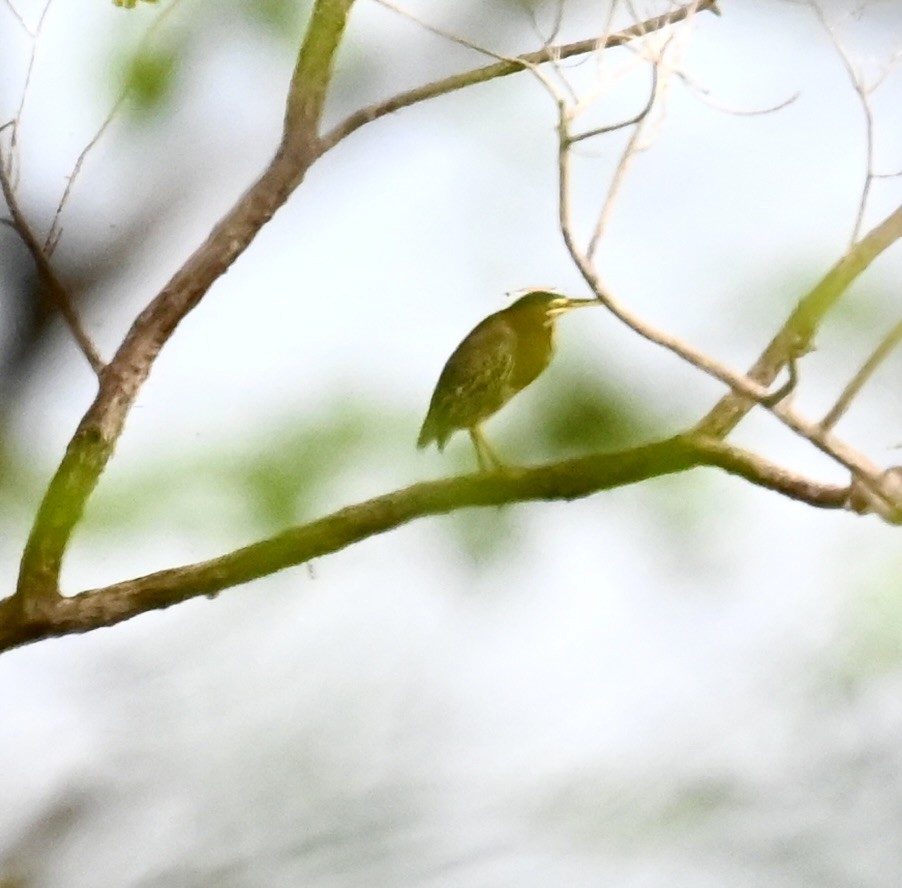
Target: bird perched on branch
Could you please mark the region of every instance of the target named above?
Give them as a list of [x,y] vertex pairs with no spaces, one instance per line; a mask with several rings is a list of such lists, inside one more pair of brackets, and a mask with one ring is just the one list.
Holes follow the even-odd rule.
[[467,429],[474,444],[480,469],[502,468],[502,464],[482,434],[481,424],[539,376],[551,361],[554,351],[554,327],[557,316],[576,308],[601,304],[597,300],[573,299],[547,290],[531,290],[508,307],[485,318],[460,343],[447,361],[441,373],[417,442],[417,447],[422,449],[434,440],[441,451],[455,431]]

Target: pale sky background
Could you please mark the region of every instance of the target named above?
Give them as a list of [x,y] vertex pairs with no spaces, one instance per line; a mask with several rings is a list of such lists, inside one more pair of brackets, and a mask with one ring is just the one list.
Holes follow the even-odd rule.
[[[28,886],[314,886],[707,888],[711,886],[896,886],[902,866],[902,597],[898,531],[870,518],[815,511],[717,473],[699,471],[566,504],[536,504],[417,522],[300,569],[96,633],[33,645],[0,657],[0,860]],[[206,455],[254,461],[288,422],[319,423],[332,404],[369,410],[351,466],[321,487],[309,517],[471,463],[463,437],[442,456],[413,450],[419,423],[441,365],[459,339],[513,289],[543,283],[585,296],[555,229],[554,109],[535,81],[523,74],[398,113],[359,132],[316,165],[295,196],[181,327],[156,364],[66,565],[70,592],[222,552],[256,538],[240,495],[204,469]],[[862,115],[839,57],[804,4],[722,0],[723,17],[699,17],[683,65],[723,105],[752,111],[800,97],[778,113],[744,117],[714,109],[676,82],[657,144],[637,161],[602,251],[604,279],[636,311],[741,370],[757,355],[802,293],[838,259],[848,242],[864,171]],[[97,245],[143,201],[159,196],[166,214],[87,326],[108,356],[134,316],[266,163],[277,138],[293,50],[223,15],[196,31],[197,0],[186,0],[166,33],[192,42],[176,102],[160,123],[116,122],[86,162],[67,211],[61,256],[75,238]],[[103,0],[50,6],[21,123],[21,194],[36,206],[54,206],[75,157],[106,114],[115,91],[112,64],[159,12],[151,6],[126,12]],[[552,398],[566,371],[592,374],[662,419],[657,438],[692,424],[718,397],[721,388],[593,310],[561,322],[558,361],[491,426],[505,453],[524,452],[515,416]],[[329,120],[398,89],[483,63],[374,4],[358,0],[341,56]],[[857,285],[803,364],[799,409],[818,417],[897,317],[902,248],[893,246]],[[59,349],[29,384],[9,435],[37,473],[50,474],[92,394],[91,375],[74,349]],[[888,465],[902,436],[898,354],[887,362],[839,429],[856,446]],[[510,54],[538,44],[517,5],[417,3],[418,15]],[[875,1],[863,17],[845,18],[853,4],[825,4],[853,55],[871,71],[902,46],[902,6]],[[766,417],[752,416],[733,439],[820,479],[842,481],[842,473]],[[902,67],[895,68],[874,100],[878,168],[902,169]],[[15,114],[29,46],[2,5],[2,120]],[[617,140],[593,143],[579,169],[585,222],[609,174]],[[109,504],[141,473],[164,493],[139,523],[118,522]],[[5,518],[0,559],[10,592],[34,502]],[[640,74],[607,97],[599,112],[607,121],[636,112],[647,78]],[[899,203],[902,181],[877,183],[864,227],[868,229]],[[564,40],[595,33],[596,5],[569,6]],[[194,477],[166,477],[173,465],[199,465]],[[496,527],[496,547],[478,545]]]

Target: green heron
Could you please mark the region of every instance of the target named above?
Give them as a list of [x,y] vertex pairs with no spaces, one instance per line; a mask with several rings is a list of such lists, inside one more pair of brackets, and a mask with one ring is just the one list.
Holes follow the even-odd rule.
[[480,469],[499,468],[503,465],[489,446],[481,430],[481,424],[539,376],[551,361],[554,350],[554,327],[557,316],[577,307],[599,305],[598,300],[574,299],[546,290],[531,290],[508,307],[485,318],[457,346],[442,370],[417,442],[417,448],[423,448],[434,440],[441,451],[455,431],[466,429],[472,439]]

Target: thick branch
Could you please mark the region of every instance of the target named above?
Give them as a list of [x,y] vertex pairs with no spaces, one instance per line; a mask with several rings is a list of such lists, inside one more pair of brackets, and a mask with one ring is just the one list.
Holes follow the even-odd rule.
[[[764,386],[769,386],[792,356],[804,353],[811,345],[818,326],[857,277],[885,250],[902,236],[902,205],[854,245],[813,289],[802,298],[786,322],[748,372],[749,378]],[[731,391],[697,424],[696,431],[703,435],[721,438],[729,434],[754,405],[755,401]]]
[[361,540],[391,530],[417,518],[477,506],[494,506],[532,500],[568,500],[704,465],[715,466],[765,488],[821,508],[842,508],[848,499],[848,488],[823,485],[798,476],[758,457],[718,441],[680,436],[623,452],[596,455],[509,473],[467,476],[418,484],[342,509],[326,517],[211,560],[162,571],[71,597],[45,600],[25,615],[12,599],[0,603],[0,651],[48,637],[84,632],[115,624],[151,610],[164,608],[197,596],[213,594],[338,551]]
[[282,144],[267,169],[135,321],[111,363],[102,372],[98,395],[79,425],[42,502],[23,555],[17,591],[20,607],[30,607],[29,598],[58,597],[59,577],[64,551],[87,501],[111,455],[129,411],[159,352],[183,318],[197,305],[213,283],[230,267],[301,181],[317,155],[318,128],[335,50],[353,0],[316,0],[289,93]]

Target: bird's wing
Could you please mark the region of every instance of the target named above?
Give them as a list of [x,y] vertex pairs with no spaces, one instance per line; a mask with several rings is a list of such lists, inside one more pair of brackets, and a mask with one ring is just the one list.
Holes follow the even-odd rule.
[[442,374],[445,388],[455,392],[460,398],[469,396],[478,399],[479,395],[497,392],[498,402],[490,412],[496,411],[509,396],[506,382],[511,378],[517,342],[514,330],[506,323],[499,323],[496,317],[492,316],[475,328],[461,343],[449,359]]
[[421,446],[435,438],[442,445],[455,430],[471,428],[498,410],[513,393],[510,384],[513,369],[516,340],[515,333],[508,325],[490,317],[476,327],[460,344],[448,360],[440,375],[420,437]]

